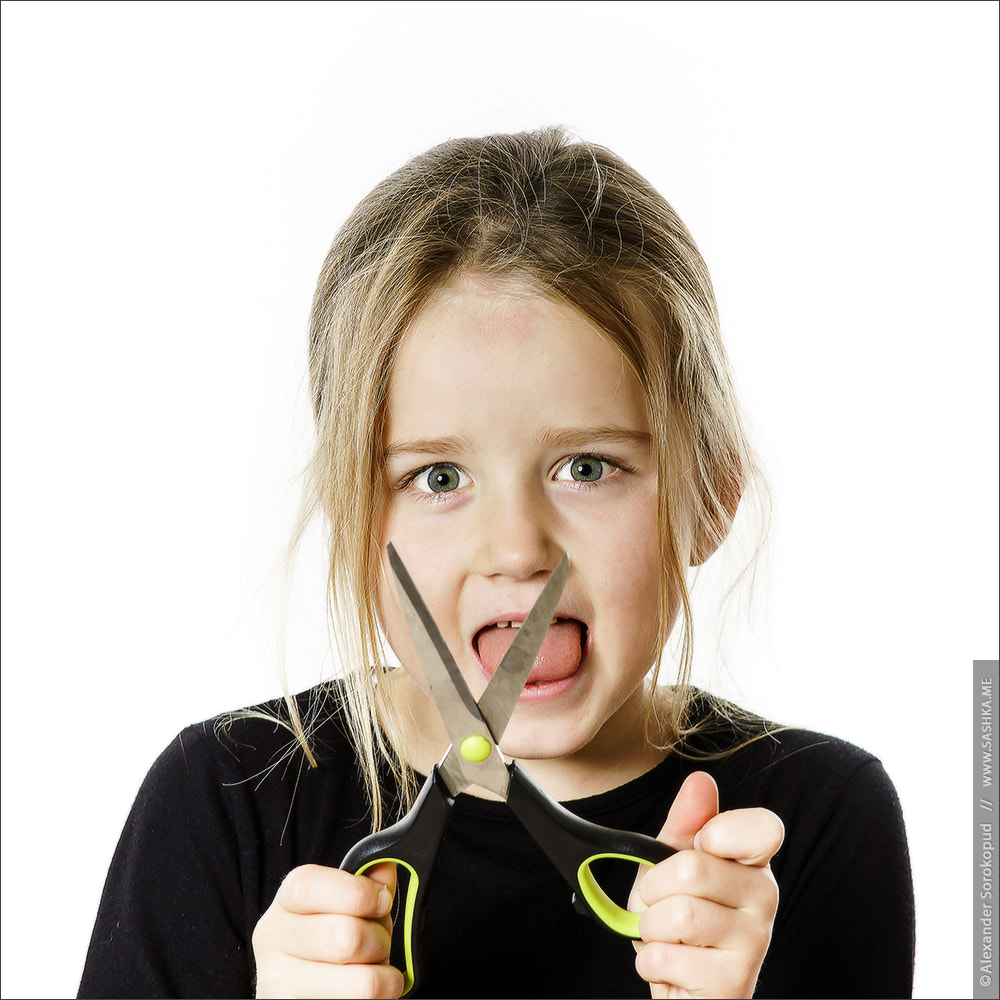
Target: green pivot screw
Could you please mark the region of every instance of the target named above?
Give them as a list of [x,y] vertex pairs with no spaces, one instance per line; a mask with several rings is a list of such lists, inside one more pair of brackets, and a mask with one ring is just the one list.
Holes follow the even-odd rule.
[[479,763],[485,760],[490,755],[492,748],[490,741],[481,735],[471,735],[462,740],[460,751],[463,757],[467,760],[474,763]]

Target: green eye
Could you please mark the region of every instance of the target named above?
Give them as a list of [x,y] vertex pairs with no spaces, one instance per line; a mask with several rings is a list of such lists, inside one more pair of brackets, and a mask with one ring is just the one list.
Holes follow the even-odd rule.
[[600,480],[604,473],[604,466],[601,460],[593,456],[587,455],[580,455],[573,458],[564,465],[556,478],[563,479],[571,478],[575,482],[594,482]]
[[461,474],[455,466],[447,464],[436,464],[428,469],[419,477],[426,486],[427,491],[435,493],[446,493],[457,489],[461,483]]

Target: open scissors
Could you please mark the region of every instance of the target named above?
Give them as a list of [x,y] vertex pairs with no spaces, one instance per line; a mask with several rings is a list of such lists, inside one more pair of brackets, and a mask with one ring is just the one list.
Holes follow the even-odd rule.
[[415,932],[421,927],[428,886],[456,796],[473,784],[501,796],[573,889],[573,904],[621,935],[638,939],[639,915],[617,905],[597,882],[590,865],[601,859],[619,859],[651,866],[674,853],[669,847],[645,835],[603,827],[579,818],[555,801],[512,762],[505,763],[498,746],[549,626],[569,572],[569,556],[563,555],[477,703],[399,556],[390,543],[387,553],[396,579],[403,611],[421,664],[452,743],[439,764],[433,768],[409,812],[399,822],[360,841],[346,855],[341,868],[360,874],[382,861],[402,864],[410,873],[404,908],[404,995],[413,988],[421,972],[420,942]]

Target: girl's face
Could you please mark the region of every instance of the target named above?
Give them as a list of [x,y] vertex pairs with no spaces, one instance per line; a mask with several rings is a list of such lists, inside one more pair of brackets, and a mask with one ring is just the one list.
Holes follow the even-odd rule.
[[[501,744],[505,755],[534,759],[594,755],[642,739],[643,680],[650,668],[658,627],[657,477],[643,392],[619,353],[579,311],[516,286],[465,277],[434,293],[404,336],[394,366],[387,407],[383,550],[390,540],[404,561],[475,696],[479,696],[515,633],[508,623],[523,620],[564,551],[570,555],[571,571],[553,624]],[[385,564],[380,579],[380,612],[390,643],[417,687],[427,689]]]

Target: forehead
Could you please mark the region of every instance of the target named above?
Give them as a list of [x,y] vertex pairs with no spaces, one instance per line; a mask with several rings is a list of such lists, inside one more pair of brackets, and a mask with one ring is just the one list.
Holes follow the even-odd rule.
[[418,422],[434,434],[434,424],[461,423],[482,427],[492,421],[497,432],[526,433],[540,422],[558,425],[619,425],[635,430],[647,430],[646,407],[642,390],[617,346],[585,315],[567,303],[543,296],[524,284],[465,277],[438,290],[427,301],[405,333],[396,356],[389,391],[387,434],[392,435]]

